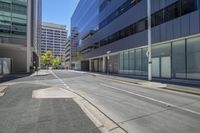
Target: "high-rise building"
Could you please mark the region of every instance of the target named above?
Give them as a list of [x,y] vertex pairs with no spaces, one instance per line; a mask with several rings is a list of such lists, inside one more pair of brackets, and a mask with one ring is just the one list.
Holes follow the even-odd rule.
[[[94,33],[86,37],[79,36],[81,43],[78,48],[81,54],[81,58],[80,62],[88,62],[86,63],[81,63],[81,68],[87,67],[90,71],[99,72],[106,72],[140,76],[147,76],[148,66],[147,49],[148,39],[148,34],[147,30],[148,26],[147,19],[147,0],[99,0],[97,9],[98,11],[98,30]],[[152,55],[152,74],[154,78],[200,80],[200,4],[200,0],[151,0],[151,11]],[[81,33],[82,29],[85,29],[85,25],[90,19],[92,23],[97,24],[90,13],[94,8],[88,8],[88,5],[95,7],[97,3],[84,4],[85,0],[81,0],[72,18],[76,17],[79,21],[75,22],[71,21],[75,24],[79,22],[83,23],[83,25],[80,24],[77,29]],[[94,28],[88,28],[86,32]],[[82,13],[82,16],[78,15]]]
[[80,0],[78,5],[73,14],[71,20],[71,52],[72,50],[71,57],[72,69],[76,69],[80,70],[81,68],[81,58],[82,58],[80,53],[79,50],[78,50],[81,45],[83,46],[84,40],[91,36],[93,34],[98,30],[98,20],[99,4],[99,0]]
[[40,45],[40,41],[41,19],[41,0],[0,0],[0,59],[1,57],[0,64],[0,74],[1,74],[6,71],[6,73],[9,72],[14,72],[12,73],[21,72],[29,72],[32,66],[37,65],[38,65],[40,53],[39,49]]
[[65,67],[66,69],[70,69],[71,67],[71,39],[70,38],[72,37],[68,37],[68,38],[65,44]]
[[65,61],[65,44],[67,40],[67,32],[66,27],[65,25],[61,25],[52,23],[43,22],[42,24],[42,28],[41,43],[41,54],[47,53],[45,52],[49,50],[52,51],[53,55],[62,59],[62,63],[66,62]]

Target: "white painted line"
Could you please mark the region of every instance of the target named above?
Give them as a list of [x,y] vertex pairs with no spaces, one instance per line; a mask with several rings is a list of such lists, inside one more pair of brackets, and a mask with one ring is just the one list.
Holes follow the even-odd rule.
[[71,88],[60,78],[51,70],[50,71],[52,74],[54,76],[63,84],[65,88],[69,90]]
[[[112,122],[115,122],[110,120],[112,120],[111,118],[107,118],[107,116],[104,116],[106,115],[101,113],[103,112],[99,112],[98,108],[93,105],[92,104],[87,101],[89,100],[85,100],[85,102],[88,102],[86,103],[90,105],[87,105],[82,102],[84,101],[82,101],[75,99],[74,99],[76,103],[77,103],[90,119],[99,129],[102,133],[107,133],[109,132],[108,129],[113,129],[114,126],[114,128],[118,129],[119,133],[126,133],[125,130],[118,125],[115,125],[117,124]],[[70,90],[70,87],[60,78],[52,71],[51,70],[52,75],[56,77],[65,87],[66,89]],[[95,116],[94,112],[97,111],[98,111],[98,114],[95,114],[98,116]],[[90,110],[88,108],[89,106]],[[112,127],[110,127],[111,125]],[[107,125],[104,125],[105,124]]]
[[110,88],[116,90],[128,93],[136,96],[144,98],[149,100],[163,104],[167,106],[173,107],[184,111],[192,113],[198,115],[200,115],[200,112],[198,112],[191,110],[187,108],[181,107],[170,103],[159,100],[146,96],[132,92],[125,90],[114,87],[106,84],[101,84],[103,83],[99,84],[102,85],[102,86]]

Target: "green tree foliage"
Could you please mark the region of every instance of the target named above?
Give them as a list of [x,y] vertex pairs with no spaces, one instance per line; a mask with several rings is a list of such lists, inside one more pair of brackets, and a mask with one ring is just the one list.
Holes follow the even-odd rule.
[[52,67],[54,68],[58,68],[59,67],[61,63],[61,59],[58,57],[54,57],[53,61],[52,62]]
[[42,65],[43,65],[47,67],[51,66],[52,62],[52,61],[54,57],[52,53],[52,51],[48,51],[43,55],[41,57],[41,61]]
[[41,57],[41,64],[46,67],[49,67],[58,68],[61,63],[61,59],[58,57],[54,57],[52,53],[52,51],[48,51],[43,55]]

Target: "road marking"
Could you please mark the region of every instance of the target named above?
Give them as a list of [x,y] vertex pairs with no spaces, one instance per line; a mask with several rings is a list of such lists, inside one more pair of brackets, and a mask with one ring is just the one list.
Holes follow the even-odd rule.
[[63,84],[65,88],[69,90],[71,88],[60,78],[51,70],[50,71],[52,74],[54,76]]
[[149,100],[163,104],[167,106],[168,108],[169,106],[175,108],[188,112],[198,115],[200,115],[200,112],[198,112],[191,110],[187,108],[181,107],[170,103],[159,100],[146,96],[132,92],[125,90],[114,87],[106,84],[100,83],[101,86],[102,84],[102,86],[110,88],[116,90],[128,93],[136,96],[144,98]]
[[[108,123],[108,122],[105,121],[108,121],[104,119],[104,121],[103,118],[102,117],[104,116],[116,125],[117,126],[116,130],[118,127],[120,132],[121,131],[123,133],[127,133],[127,131],[123,128],[116,122],[109,117],[98,108],[92,103],[84,97],[81,95],[71,90],[69,86],[60,78],[51,70],[50,73],[51,71],[52,75],[56,77],[66,88],[68,90],[74,93],[88,102],[88,103],[99,111],[100,111],[101,114],[97,116],[101,117],[99,119],[91,113],[91,110],[90,113],[87,111],[86,112],[87,108],[83,106],[81,106],[81,103],[76,100],[75,100],[80,106],[87,115],[94,123],[100,130],[100,131],[104,132],[106,131],[100,129],[105,129],[101,127],[103,126],[97,126],[100,124],[97,124],[97,120],[99,123],[99,120],[101,124],[103,124],[102,121],[102,119],[105,124],[106,124],[106,122],[109,126],[108,125],[109,128],[111,132],[115,130],[116,129],[114,128],[110,128],[109,125],[110,126],[113,125],[109,123],[109,124]],[[95,117],[91,118],[91,116],[92,115]],[[105,127],[104,124],[103,127]],[[108,132],[107,130],[106,133]],[[93,119],[94,118],[96,119]]]
[[[106,87],[120,91],[124,92],[137,96],[150,100],[156,102],[166,105],[168,108],[169,106],[175,108],[188,112],[198,115],[200,115],[200,112],[198,112],[191,110],[187,108],[182,107],[166,102],[159,100],[146,96],[132,92],[125,90],[121,89],[105,84],[100,83],[100,85],[104,86],[105,87]],[[61,79],[52,71],[49,71],[65,86],[65,88],[69,90],[71,88]]]

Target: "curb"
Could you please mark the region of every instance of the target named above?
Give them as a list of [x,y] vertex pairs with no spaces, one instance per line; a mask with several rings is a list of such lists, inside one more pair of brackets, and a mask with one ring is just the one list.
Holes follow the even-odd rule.
[[9,86],[0,86],[0,98],[2,95],[3,97],[5,93],[5,89]]
[[[76,95],[77,96],[73,98],[76,103],[80,106],[83,111],[89,118],[97,127],[102,133],[127,133],[127,131],[121,127],[118,123],[113,120],[102,111],[96,106],[92,103],[89,97],[84,96],[81,94],[71,89],[67,86],[66,87],[66,84],[64,88],[69,91]],[[57,78],[58,80],[59,78],[52,72],[51,74]],[[60,80],[61,84],[63,81]]]
[[75,101],[81,108],[90,119],[90,120],[94,122],[94,123],[97,127],[103,133],[126,133],[128,132],[124,129],[118,124],[104,113],[97,107],[91,102],[90,102],[89,98],[86,98],[80,94],[74,91],[67,89],[78,96],[75,98],[73,98]]
[[200,96],[200,92],[191,91],[180,89],[168,87],[164,87],[159,89],[162,89],[174,91],[185,93],[195,95]]
[[74,100],[81,108],[90,119],[97,127],[102,133],[128,133],[122,129],[122,128],[117,125],[105,115],[97,108],[88,102],[88,101],[84,99],[74,98]]
[[90,75],[95,76],[99,76],[104,78],[108,78],[119,81],[133,84],[135,85],[144,87],[152,89],[160,89],[173,91],[178,92],[189,94],[200,96],[200,90],[199,92],[187,90],[185,89],[181,89],[167,86],[167,84],[157,83],[158,82],[153,82],[151,83],[160,84],[160,86],[156,87],[152,87],[145,85],[142,84],[142,80],[140,84],[140,82],[129,81],[122,79],[117,78],[119,77],[108,76],[110,77],[103,75],[99,74],[87,73]]

